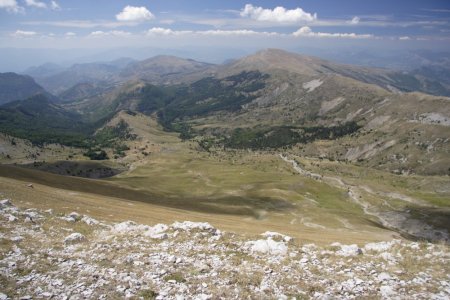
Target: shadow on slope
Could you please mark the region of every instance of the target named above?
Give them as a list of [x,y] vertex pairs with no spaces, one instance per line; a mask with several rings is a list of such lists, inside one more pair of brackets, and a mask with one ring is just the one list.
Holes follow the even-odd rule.
[[247,216],[260,218],[260,210],[275,211],[282,211],[287,210],[293,207],[288,201],[266,197],[264,198],[256,198],[232,196],[217,198],[195,197],[197,198],[179,198],[163,196],[146,191],[140,191],[116,185],[106,181],[56,175],[36,170],[27,169],[9,165],[1,165],[0,172],[0,177],[5,177],[44,185],[61,189],[112,197],[135,201],[145,202],[151,204],[192,211],[202,212],[214,214],[225,214]]

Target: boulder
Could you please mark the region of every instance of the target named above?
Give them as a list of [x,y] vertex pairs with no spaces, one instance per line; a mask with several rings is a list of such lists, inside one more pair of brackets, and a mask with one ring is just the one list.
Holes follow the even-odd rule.
[[248,241],[245,245],[248,249],[249,248],[252,253],[258,252],[259,253],[269,254],[276,255],[285,255],[287,252],[288,248],[285,244],[284,242],[277,242],[273,240],[270,236],[267,240]]
[[95,219],[92,218],[88,216],[83,216],[80,220],[88,225],[97,225],[101,223]]
[[85,236],[80,233],[72,233],[64,239],[64,243],[69,245],[72,244],[76,244],[82,242],[86,239]]
[[196,229],[203,231],[217,232],[216,231],[218,230],[206,222],[197,222],[186,221],[182,222],[175,222],[170,226],[174,229],[177,229],[186,231],[190,231]]
[[4,200],[0,200],[0,207],[12,206],[12,204],[10,200],[11,199],[2,199]]

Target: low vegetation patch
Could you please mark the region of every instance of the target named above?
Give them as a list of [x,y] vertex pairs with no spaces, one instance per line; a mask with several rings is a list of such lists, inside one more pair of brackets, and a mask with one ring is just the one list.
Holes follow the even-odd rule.
[[272,149],[287,147],[300,143],[306,144],[318,140],[333,140],[343,136],[351,134],[359,130],[360,126],[355,122],[349,122],[341,125],[329,127],[320,126],[308,127],[303,127],[281,126],[261,129],[257,128],[238,128],[233,130],[228,136],[220,135],[213,137],[205,137],[199,140],[199,144],[204,150],[208,151],[214,146],[238,149],[251,149],[255,150]]

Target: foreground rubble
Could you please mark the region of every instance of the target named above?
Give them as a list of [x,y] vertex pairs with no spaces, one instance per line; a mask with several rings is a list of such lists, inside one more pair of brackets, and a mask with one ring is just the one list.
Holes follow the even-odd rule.
[[395,240],[358,246],[335,243],[325,247],[302,243],[282,234],[267,232],[254,239],[220,231],[207,223],[177,222],[171,225],[159,224],[152,226],[142,225],[129,221],[116,224],[103,223],[92,218],[73,212],[67,215],[58,215],[49,210],[19,209],[8,200],[1,200],[0,205],[0,299],[109,299],[113,298],[158,299],[263,298],[294,299],[317,298],[348,299],[353,298],[450,299],[450,254],[448,245]]

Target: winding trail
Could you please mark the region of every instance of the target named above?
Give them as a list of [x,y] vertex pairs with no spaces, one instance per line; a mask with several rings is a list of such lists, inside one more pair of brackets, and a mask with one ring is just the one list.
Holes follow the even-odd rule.
[[[421,220],[414,219],[406,212],[394,210],[385,198],[390,198],[421,206],[426,206],[425,202],[412,198],[408,196],[395,193],[377,192],[366,186],[359,187],[345,183],[340,177],[325,176],[302,169],[296,161],[280,153],[279,157],[284,161],[292,165],[295,171],[304,176],[320,181],[333,187],[346,190],[349,197],[353,202],[360,206],[365,214],[376,218],[382,226],[391,230],[413,237],[431,240],[442,240],[449,241],[450,234],[445,230],[438,230]],[[378,199],[392,210],[387,212],[380,212],[377,207],[363,200],[362,193],[363,191]]]

